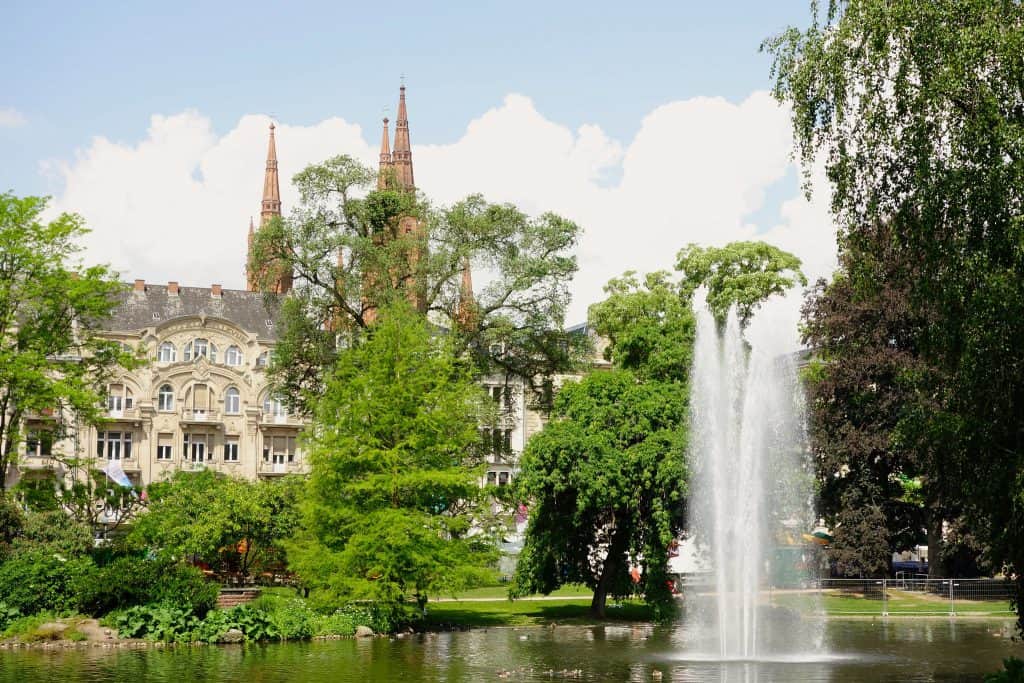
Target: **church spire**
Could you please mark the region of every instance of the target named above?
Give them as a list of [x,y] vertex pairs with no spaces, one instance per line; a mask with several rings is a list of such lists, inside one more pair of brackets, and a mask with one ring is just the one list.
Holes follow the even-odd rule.
[[265,174],[264,188],[261,209],[261,227],[267,223],[272,217],[281,215],[281,206],[277,156],[274,131],[276,126],[271,122]]
[[379,161],[378,189],[385,189],[387,182],[388,176],[392,171],[393,166],[392,161],[392,154],[390,149],[389,134],[389,120],[386,116],[383,120],[383,129]]
[[256,275],[252,270],[251,262],[253,247],[255,236],[255,230],[252,216],[250,216],[249,228],[247,237],[246,282],[248,291],[257,291],[258,285]]
[[474,297],[470,261],[468,256],[463,258],[460,291],[456,314],[456,321],[462,329],[466,330],[473,326],[476,316],[476,305]]
[[396,124],[394,150],[392,157],[399,189],[411,190],[415,187],[414,183],[411,148],[405,93],[406,89],[404,83],[400,88],[400,96]]

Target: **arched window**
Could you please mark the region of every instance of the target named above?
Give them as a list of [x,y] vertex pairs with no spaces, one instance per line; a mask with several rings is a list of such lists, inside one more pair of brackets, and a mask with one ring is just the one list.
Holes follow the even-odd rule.
[[243,363],[243,355],[241,349],[235,345],[230,345],[225,352],[225,363],[229,366],[241,366]]
[[216,362],[216,347],[203,338],[198,338],[187,343],[184,349],[184,361],[196,360],[201,357],[205,357],[212,362]]
[[158,395],[158,410],[165,412],[173,411],[174,407],[174,399],[172,387],[168,384],[164,384],[159,388]]
[[229,387],[225,393],[225,413],[230,414],[236,414],[240,412],[240,394],[238,389],[234,387]]
[[272,416],[276,418],[283,418],[288,416],[287,408],[279,398],[268,396],[265,400],[263,406],[263,411],[266,416]]
[[164,342],[160,345],[158,353],[158,362],[176,362],[176,348],[174,344],[168,341],[169,342]]

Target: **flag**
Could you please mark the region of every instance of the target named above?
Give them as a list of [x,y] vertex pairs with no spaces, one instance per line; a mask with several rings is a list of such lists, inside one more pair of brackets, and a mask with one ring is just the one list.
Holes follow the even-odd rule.
[[107,465],[103,470],[110,479],[121,486],[131,488],[133,484],[124,471],[119,460],[110,460]]

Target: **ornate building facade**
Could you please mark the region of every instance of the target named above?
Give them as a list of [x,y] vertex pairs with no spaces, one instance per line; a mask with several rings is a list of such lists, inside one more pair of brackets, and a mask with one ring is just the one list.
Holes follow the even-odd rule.
[[[57,475],[68,478],[81,475],[66,464],[71,458],[93,469],[122,471],[138,488],[170,476],[174,471],[210,469],[250,479],[308,472],[300,438],[305,421],[290,414],[268,384],[266,372],[276,341],[276,298],[258,291],[260,277],[246,266],[247,290],[228,290],[215,283],[208,287],[184,287],[175,282],[155,284],[139,280],[127,287],[114,313],[105,326],[105,336],[146,352],[150,364],[140,369],[121,372],[107,384],[107,421],[101,426],[67,425],[65,438],[56,443],[47,437],[59,416],[31,416],[26,425],[28,435],[17,465],[7,473],[8,486],[25,477]],[[529,408],[525,383],[496,376],[481,379],[484,388],[498,406],[498,420],[479,429],[488,454],[480,484],[510,484],[529,436],[542,427],[542,416]],[[415,192],[405,86],[401,87],[393,148],[385,118],[380,155],[380,188],[389,183],[401,191]],[[275,129],[271,123],[260,212],[260,228],[282,214]],[[468,323],[475,313],[470,263],[463,263],[459,323]],[[278,295],[286,295],[293,285],[291,275],[283,272],[273,288]],[[401,231],[421,230],[419,222],[409,217],[400,224]],[[247,263],[258,228],[249,220]]]

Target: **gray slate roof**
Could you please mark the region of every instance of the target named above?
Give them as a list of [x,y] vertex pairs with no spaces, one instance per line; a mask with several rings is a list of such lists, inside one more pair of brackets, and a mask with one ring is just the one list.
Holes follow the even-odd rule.
[[112,316],[102,327],[110,331],[138,331],[151,327],[159,326],[176,318],[195,316],[215,317],[227,320],[247,332],[253,333],[262,339],[276,340],[276,324],[268,327],[267,320],[276,322],[279,306],[276,295],[265,295],[259,292],[223,289],[220,297],[213,297],[210,287],[179,287],[177,296],[169,294],[167,285],[145,285],[144,291],[137,291],[129,284]]

